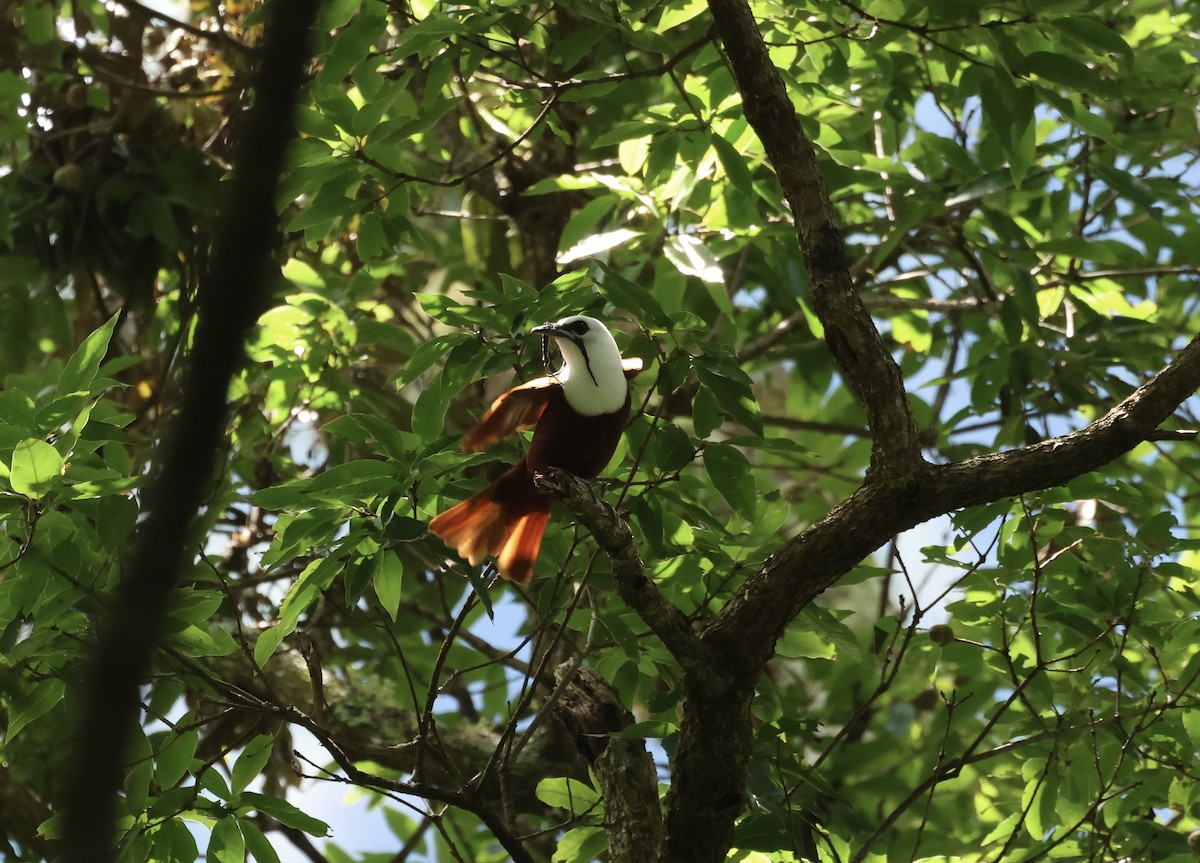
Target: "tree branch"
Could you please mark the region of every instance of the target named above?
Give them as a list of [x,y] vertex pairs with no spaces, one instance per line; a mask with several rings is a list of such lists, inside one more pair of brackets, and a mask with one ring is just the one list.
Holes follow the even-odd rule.
[[1200,385],[1200,335],[1196,335],[1173,361],[1102,417],[1081,430],[1014,451],[987,455],[932,469],[933,485],[925,491],[924,497],[936,500],[942,496],[949,502],[946,511],[1059,485],[1112,461],[1142,442],[1158,438],[1156,430]]
[[578,750],[593,766],[605,804],[604,820],[611,863],[644,863],[657,857],[661,845],[663,828],[658,796],[656,771],[643,739],[606,736],[630,726],[634,717],[622,704],[616,691],[593,669],[567,662],[556,671],[556,681],[561,685],[566,674],[573,674],[553,710],[575,739]]
[[[595,537],[600,548],[611,560],[619,595],[636,612],[675,657],[686,674],[708,677],[715,673],[714,663],[704,653],[687,617],[668,601],[646,574],[629,525],[614,509],[599,497],[589,483],[561,469],[551,468],[535,476],[534,481],[538,488],[556,495]],[[720,681],[709,681],[718,688],[723,688]]]
[[746,0],[709,0],[709,6],[744,103],[745,112],[778,176],[793,213],[804,259],[811,279],[814,310],[824,326],[827,347],[865,409],[873,440],[871,473],[897,478],[917,470],[922,462],[916,423],[907,402],[900,370],[888,352],[853,285],[836,216],[813,146],[800,124],[777,69],[773,65]]
[[276,240],[275,198],[287,144],[294,135],[293,107],[309,55],[309,34],[320,0],[291,0],[273,3],[255,87],[255,101],[242,128],[233,181],[208,270],[199,290],[200,314],[181,410],[160,450],[159,469],[146,488],[143,518],[125,566],[125,575],[100,630],[95,661],[89,671],[84,703],[72,744],[71,769],[63,795],[65,813],[62,858],[67,863],[94,863],[114,858],[116,797],[121,781],[127,745],[139,711],[138,686],[146,674],[170,594],[178,580],[194,519],[211,478],[226,425],[226,397],[231,380],[242,360],[244,331],[254,322],[267,299],[271,256]]
[[852,286],[833,209],[814,154],[744,0],[708,0],[748,115],[788,196],[812,282],[814,309],[824,325],[828,348],[865,409],[873,437],[872,462],[863,486],[852,496],[773,555],[703,631],[700,640],[720,666],[719,678],[736,682],[718,698],[692,683],[701,676],[684,674],[686,695],[667,808],[663,861],[720,861],[732,844],[735,819],[742,808],[751,731],[749,712],[757,676],[789,622],[809,602],[891,537],[930,518],[965,506],[1060,484],[1119,456],[1147,437],[1200,383],[1200,342],[1194,340],[1169,367],[1089,428],[1021,451],[993,455],[946,467],[933,467],[921,458],[916,423],[906,400],[902,377]]
[[769,657],[775,640],[798,611],[891,537],[929,519],[962,508],[1057,486],[1110,462],[1154,436],[1156,430],[1200,385],[1200,334],[1182,350],[1175,360],[1099,419],[1083,429],[1018,450],[987,455],[944,466],[927,465],[904,484],[882,485],[868,481],[849,499],[783,546],[746,584],[703,633],[702,639],[719,653],[754,642],[758,648],[744,659],[756,668]]

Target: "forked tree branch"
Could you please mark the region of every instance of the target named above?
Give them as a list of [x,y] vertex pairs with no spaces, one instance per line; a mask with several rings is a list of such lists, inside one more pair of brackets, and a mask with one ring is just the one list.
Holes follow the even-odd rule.
[[991,454],[948,465],[923,467],[904,484],[866,483],[849,499],[783,546],[746,584],[706,630],[702,639],[724,657],[735,657],[756,670],[770,657],[774,643],[797,613],[856,564],[895,535],[932,518],[967,507],[1058,486],[1114,460],[1155,435],[1155,431],[1200,385],[1200,338],[1199,334],[1163,369],[1098,420],[1080,430],[1018,450]]
[[578,751],[591,763],[604,800],[604,824],[608,838],[609,863],[644,863],[657,857],[661,844],[663,828],[654,763],[642,739],[610,736],[633,725],[633,715],[624,707],[616,690],[593,669],[566,661],[555,673],[556,681],[566,689],[552,709],[575,740]]
[[702,632],[699,642],[646,576],[627,526],[609,510],[604,513],[586,484],[556,481],[544,487],[562,494],[570,488],[571,508],[613,559],[621,594],[684,665],[685,700],[667,807],[663,861],[695,863],[725,860],[743,803],[751,730],[749,711],[757,678],[789,622],[813,599],[892,536],[936,516],[967,506],[1058,485],[1115,459],[1149,437],[1200,384],[1200,336],[1169,365],[1100,420],[1079,431],[1020,451],[993,454],[948,466],[932,466],[921,458],[916,427],[900,374],[850,281],[832,207],[815,156],[744,0],[708,0],[751,124],[762,141],[791,205],[812,285],[815,309],[824,326],[828,348],[865,409],[873,436],[872,465],[860,490],[817,523],[804,530],[770,558]]

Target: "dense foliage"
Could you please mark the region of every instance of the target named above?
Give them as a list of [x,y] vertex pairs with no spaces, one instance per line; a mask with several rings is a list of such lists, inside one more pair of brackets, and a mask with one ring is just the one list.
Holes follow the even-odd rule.
[[[821,300],[812,239],[744,101],[719,6],[693,0],[536,3],[327,0],[279,199],[278,271],[230,394],[228,434],[153,661],[119,799],[121,861],[368,860],[327,829],[303,792],[324,781],[357,785],[384,814],[394,860],[651,859],[665,827],[643,796],[650,738],[650,787],[669,808],[728,813],[731,840],[666,828],[665,860],[694,840],[712,860],[1186,861],[1200,814],[1200,599],[1195,584],[1200,473],[1194,381],[1162,415],[1174,417],[1089,464],[1041,442],[1089,427],[1179,355],[1200,325],[1199,5],[1189,0],[753,1],[750,7],[816,158],[845,239],[844,267],[902,376],[924,461],[945,466],[997,452],[1045,452],[1045,478],[932,501],[911,490],[909,524],[949,512],[948,536],[926,528],[920,556],[888,544],[874,556],[779,572],[833,510],[864,538],[884,524],[857,490],[874,476],[899,489],[877,420],[906,417],[904,398],[873,414],[889,383],[853,365],[864,346],[841,335],[846,306]],[[55,856],[68,749],[97,632],[118,583],[163,440],[183,399],[197,305],[256,68],[266,9],[196,0],[167,15],[130,0],[23,0],[0,17],[0,834],[0,852],[31,861]],[[721,655],[663,641],[667,626],[629,599],[619,564],[565,508],[550,525],[534,585],[521,592],[451,557],[424,524],[516,458],[523,440],[474,457],[458,451],[459,436],[508,382],[543,373],[530,326],[578,311],[604,316],[647,368],[635,381],[635,417],[598,491],[626,517],[649,579],[696,633],[765,580],[838,587],[781,612],[785,630],[745,632],[773,658],[745,676],[746,703],[730,698],[736,795],[707,801],[677,759]],[[571,735],[562,724],[582,668],[609,682],[610,725],[597,735]],[[624,778],[602,778],[594,762],[607,734],[633,766]],[[612,814],[642,807],[630,852]],[[293,755],[296,728],[320,741]]]

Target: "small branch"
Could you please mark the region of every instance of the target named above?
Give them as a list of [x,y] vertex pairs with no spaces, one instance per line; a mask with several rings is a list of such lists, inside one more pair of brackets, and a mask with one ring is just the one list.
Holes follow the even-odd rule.
[[764,414],[761,419],[766,424],[794,430],[811,431],[844,436],[861,438],[870,436],[869,430],[860,426],[841,423],[834,423],[802,419],[790,416],[782,415]]
[[[962,508],[1061,485],[1123,455],[1139,443],[1151,439],[1159,426],[1200,386],[1200,339],[1198,335],[1173,361],[1105,415],[1083,429],[1018,450],[985,455],[945,466],[926,466],[905,485],[867,483],[824,518],[789,541],[756,572],[706,629],[701,639],[719,654],[742,653],[747,664],[742,673],[751,673],[767,660],[775,640],[799,610],[892,536],[936,516]],[[755,654],[752,644],[766,647]]]
[[1200,433],[1196,430],[1156,430],[1146,438],[1149,441],[1195,441]]
[[[1173,434],[1156,430],[1200,385],[1200,335],[1196,335],[1173,361],[1102,417],[1081,430],[1014,451],[990,454],[955,464],[933,468],[932,482],[921,497],[945,500],[944,511],[996,500],[1059,485],[1112,461],[1142,442]],[[1185,436],[1164,439],[1190,439]]]
[[492,156],[450,180],[440,180],[392,170],[366,154],[362,147],[358,147],[354,153],[356,158],[398,182],[410,182],[448,188],[458,186],[509,157],[519,145],[538,129],[558,101],[558,94],[554,93],[543,105],[537,115],[528,127]]
[[713,674],[713,665],[703,652],[687,617],[667,600],[647,575],[628,523],[610,506],[599,497],[589,483],[563,470],[552,468],[534,476],[535,484],[542,490],[555,494],[594,536],[600,548],[611,560],[619,595],[636,612],[675,657],[685,673]]
[[979,311],[986,311],[995,305],[993,301],[985,299],[941,299],[898,296],[887,294],[865,296],[862,302],[870,309],[913,309],[933,312],[956,313]]
[[259,49],[240,42],[221,29],[214,31],[200,28],[146,5],[134,0],[117,0],[119,5],[161,22],[171,28],[186,32],[195,37],[217,43],[221,47],[233,49],[244,54],[253,55],[260,53]]

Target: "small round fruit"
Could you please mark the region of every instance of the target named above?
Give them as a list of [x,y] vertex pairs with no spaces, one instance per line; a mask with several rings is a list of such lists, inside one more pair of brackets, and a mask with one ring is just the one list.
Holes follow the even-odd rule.
[[951,626],[947,624],[935,624],[928,630],[928,635],[932,643],[938,646],[943,647],[951,643],[955,640],[955,635]]
[[86,84],[76,81],[67,88],[66,95],[66,101],[70,108],[78,110],[87,107],[88,92],[88,88]]
[[77,191],[84,183],[84,171],[80,165],[70,161],[55,170],[52,180],[56,187],[69,191]]
[[917,694],[912,700],[913,707],[919,712],[927,712],[936,708],[942,701],[937,689],[930,687]]

